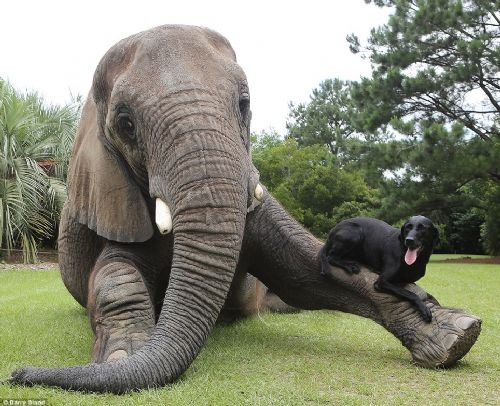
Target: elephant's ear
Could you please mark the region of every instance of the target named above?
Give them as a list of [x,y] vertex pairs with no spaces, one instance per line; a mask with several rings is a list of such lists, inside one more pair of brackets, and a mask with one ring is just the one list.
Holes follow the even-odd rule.
[[86,225],[99,235],[108,239],[120,242],[142,242],[148,240],[153,234],[153,228],[147,204],[144,197],[139,188],[120,165],[117,160],[105,147],[99,135],[99,128],[96,105],[91,91],[85,104],[74,146],[68,177],[68,207],[73,218],[80,223]]

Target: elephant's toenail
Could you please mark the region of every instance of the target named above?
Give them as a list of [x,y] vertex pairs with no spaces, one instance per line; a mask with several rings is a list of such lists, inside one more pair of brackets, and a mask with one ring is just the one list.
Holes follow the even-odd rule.
[[121,349],[115,351],[109,355],[106,361],[109,362],[111,362],[119,360],[119,359],[127,357],[128,355],[126,351]]
[[444,338],[443,343],[447,351],[448,350],[449,350],[457,340],[458,336],[454,334],[449,334]]
[[456,321],[456,325],[463,330],[466,330],[472,326],[476,320],[474,318],[466,317],[459,317]]

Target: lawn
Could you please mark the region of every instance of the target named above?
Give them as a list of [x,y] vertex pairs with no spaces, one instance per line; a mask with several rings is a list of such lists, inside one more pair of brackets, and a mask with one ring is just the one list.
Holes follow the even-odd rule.
[[[482,332],[475,346],[457,366],[448,370],[428,370],[412,366],[410,355],[394,337],[371,321],[338,312],[306,312],[296,315],[261,315],[227,327],[217,327],[199,357],[179,381],[162,389],[138,392],[122,396],[83,394],[39,387],[23,388],[0,384],[0,406],[4,399],[45,399],[49,405],[67,404],[82,405],[106,404],[111,405],[165,404],[170,405],[266,405],[381,404],[463,405],[500,403],[500,325],[497,296],[500,291],[500,265],[486,264],[464,264],[432,262],[421,284],[447,306],[461,307],[483,319]],[[89,360],[92,337],[86,315],[66,291],[56,270],[26,271],[0,271],[0,380],[6,379],[12,370],[23,365],[61,366],[85,363]]]

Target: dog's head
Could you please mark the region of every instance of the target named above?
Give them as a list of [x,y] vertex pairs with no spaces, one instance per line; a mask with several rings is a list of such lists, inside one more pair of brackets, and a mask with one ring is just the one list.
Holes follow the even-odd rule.
[[439,241],[439,234],[437,229],[433,224],[431,220],[423,216],[413,216],[402,226],[401,231],[400,238],[405,248],[406,248],[405,261],[408,265],[412,265],[416,260],[419,254],[424,251],[430,254]]

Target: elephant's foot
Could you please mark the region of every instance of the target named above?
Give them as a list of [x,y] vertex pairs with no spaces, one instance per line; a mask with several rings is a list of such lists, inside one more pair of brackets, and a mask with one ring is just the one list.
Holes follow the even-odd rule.
[[267,292],[263,299],[261,307],[264,311],[269,311],[273,313],[283,313],[287,314],[292,313],[296,313],[300,312],[300,309],[289,305],[282,300],[279,296],[272,292],[266,287]]
[[139,272],[131,264],[120,262],[114,262],[95,269],[92,273],[89,284],[88,308],[92,327],[95,334],[95,339],[92,354],[92,361],[97,363],[114,361],[132,354],[145,344],[154,328],[155,320],[153,307],[147,289]]
[[481,321],[478,317],[468,314],[461,310],[443,307],[430,295],[421,288],[414,284],[405,285],[405,288],[417,294],[425,303],[432,313],[432,320],[428,323],[423,320],[418,310],[407,301],[398,298],[392,295],[375,291],[373,287],[377,275],[363,268],[358,275],[348,275],[340,269],[331,267],[329,276],[337,282],[348,285],[353,289],[360,292],[371,301],[378,314],[372,314],[373,318],[396,336],[411,353],[414,361],[419,366],[428,368],[449,367],[453,365],[467,353],[476,341],[481,331]]
[[[445,367],[451,367],[468,352],[476,341],[481,331],[481,320],[475,316],[468,314],[461,310],[443,307],[429,301],[425,301],[433,316],[432,321],[428,323],[419,318],[404,315],[411,309],[407,310],[398,317],[394,315],[387,320],[387,328],[395,334],[409,350],[415,363],[419,366],[428,368]],[[403,323],[405,318],[409,319],[409,324]],[[414,284],[412,288],[418,288]]]
[[225,304],[220,314],[218,321],[224,323],[229,323],[242,318],[253,315],[266,312],[287,313],[295,313],[300,310],[291,306],[282,301],[277,295],[273,293],[261,282],[256,278],[250,274],[246,274],[234,281]]
[[124,358],[134,353],[145,344],[148,339],[152,330],[148,333],[133,331],[129,328],[115,329],[108,329],[104,327],[98,327],[92,350],[92,362],[100,363],[105,362],[112,362],[122,358]]

